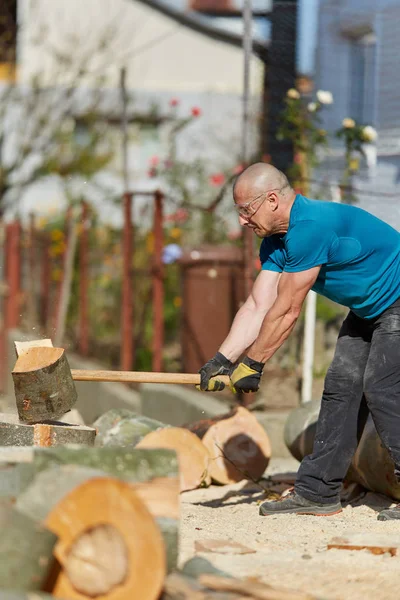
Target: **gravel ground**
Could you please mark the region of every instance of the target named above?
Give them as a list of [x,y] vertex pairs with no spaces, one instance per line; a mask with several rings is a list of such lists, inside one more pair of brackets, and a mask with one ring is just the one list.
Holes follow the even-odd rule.
[[[380,495],[361,493],[354,488],[355,499],[344,507],[343,513],[330,517],[320,517],[287,515],[259,517],[258,506],[266,497],[266,493],[250,481],[222,487],[214,486],[182,494],[181,563],[195,555],[195,540],[227,540],[237,542],[256,552],[246,554],[206,552],[197,553],[210,561],[217,567],[237,577],[257,576],[270,585],[312,593],[317,598],[327,600],[398,600],[400,592],[400,557],[387,554],[376,556],[367,551],[327,550],[327,543],[334,537],[355,532],[398,537],[400,546],[400,521],[381,522],[376,519],[377,511],[390,505],[390,501]],[[285,474],[284,477],[289,483],[299,464],[293,459],[273,459],[265,476]],[[268,480],[262,483],[272,491],[280,492],[291,484],[273,485]]]

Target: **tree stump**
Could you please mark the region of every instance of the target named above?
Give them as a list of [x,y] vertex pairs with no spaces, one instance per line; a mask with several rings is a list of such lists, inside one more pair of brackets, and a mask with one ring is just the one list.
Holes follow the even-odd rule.
[[21,421],[27,423],[36,423],[42,421],[57,419],[72,408],[76,402],[77,395],[71,372],[64,349],[48,347],[33,347],[19,355],[12,373],[14,384],[18,414]]
[[96,431],[92,428],[80,425],[70,425],[57,421],[48,421],[44,423],[36,423],[32,425],[18,422],[18,416],[0,413],[0,446],[58,446],[68,444],[77,444],[87,446],[93,446],[95,441]]
[[150,513],[129,484],[108,476],[104,473],[91,469],[67,465],[55,467],[38,474],[34,481],[18,499],[17,504],[20,510],[46,525],[59,539],[53,552],[60,566],[54,572],[49,589],[56,597],[81,600],[102,595],[102,599],[122,600],[135,597],[145,600],[156,600],[160,594],[166,572],[166,560],[164,543],[159,529]]
[[136,415],[133,412],[126,409],[111,409],[94,422],[93,426],[97,431],[95,446],[112,446],[133,447],[150,432],[167,426],[162,423],[146,417]]
[[271,448],[268,435],[252,413],[243,407],[239,407],[230,413],[211,419],[204,420],[185,426],[199,437],[208,450],[211,457],[209,473],[214,482],[222,484],[234,483],[246,478],[253,480],[260,479],[268,465],[271,454]]
[[180,488],[181,492],[195,489],[203,485],[208,485],[210,481],[209,477],[210,457],[208,450],[193,433],[185,429],[176,427],[167,427],[169,428],[159,429],[148,434],[137,444],[136,449],[153,448],[162,448],[175,450],[178,456],[180,475]]
[[[0,585],[5,588],[20,590],[42,590],[53,562],[53,549],[57,539],[56,535],[27,516],[14,509],[10,503],[2,502],[0,506],[0,526],[1,530],[0,543]],[[3,600],[3,596],[0,591],[0,596]]]
[[179,543],[179,491],[180,493],[178,462],[176,453],[170,450],[128,450],[124,448],[96,448],[86,449],[61,448],[36,449],[34,453],[34,465],[37,473],[59,465],[73,465],[100,470],[108,474],[121,479],[130,484],[132,488],[142,500],[155,519],[162,533],[167,551],[167,567],[169,572],[177,566]]

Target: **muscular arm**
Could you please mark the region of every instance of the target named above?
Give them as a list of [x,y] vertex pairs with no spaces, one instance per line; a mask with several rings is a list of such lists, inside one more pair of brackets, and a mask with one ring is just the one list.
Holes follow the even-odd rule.
[[318,276],[320,266],[308,270],[296,273],[282,273],[279,280],[276,300],[264,318],[257,338],[246,354],[253,359],[263,363],[270,359],[271,357],[287,338],[292,330],[298,318],[305,298]]
[[277,297],[277,291],[279,278],[281,273],[265,270],[260,272],[253,286],[252,292],[246,301],[238,311],[233,322],[229,333],[219,350],[223,355],[233,362],[237,360],[243,353],[254,341],[257,337],[266,314],[274,303]]

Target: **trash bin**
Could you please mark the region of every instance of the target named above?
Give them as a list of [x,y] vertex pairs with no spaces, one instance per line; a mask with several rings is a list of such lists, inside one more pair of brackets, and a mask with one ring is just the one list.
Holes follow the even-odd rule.
[[233,246],[202,246],[185,251],[179,261],[181,268],[182,304],[181,340],[182,344],[182,359],[184,371],[195,373],[207,360],[213,356],[228,333],[233,319],[237,311],[245,299],[245,287],[243,261],[243,253],[240,248]]

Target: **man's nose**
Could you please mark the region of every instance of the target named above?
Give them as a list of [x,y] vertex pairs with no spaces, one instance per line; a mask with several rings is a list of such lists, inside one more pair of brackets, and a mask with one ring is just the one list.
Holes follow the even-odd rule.
[[248,223],[248,219],[247,219],[241,215],[239,215],[239,222],[240,226],[244,226],[245,225]]

